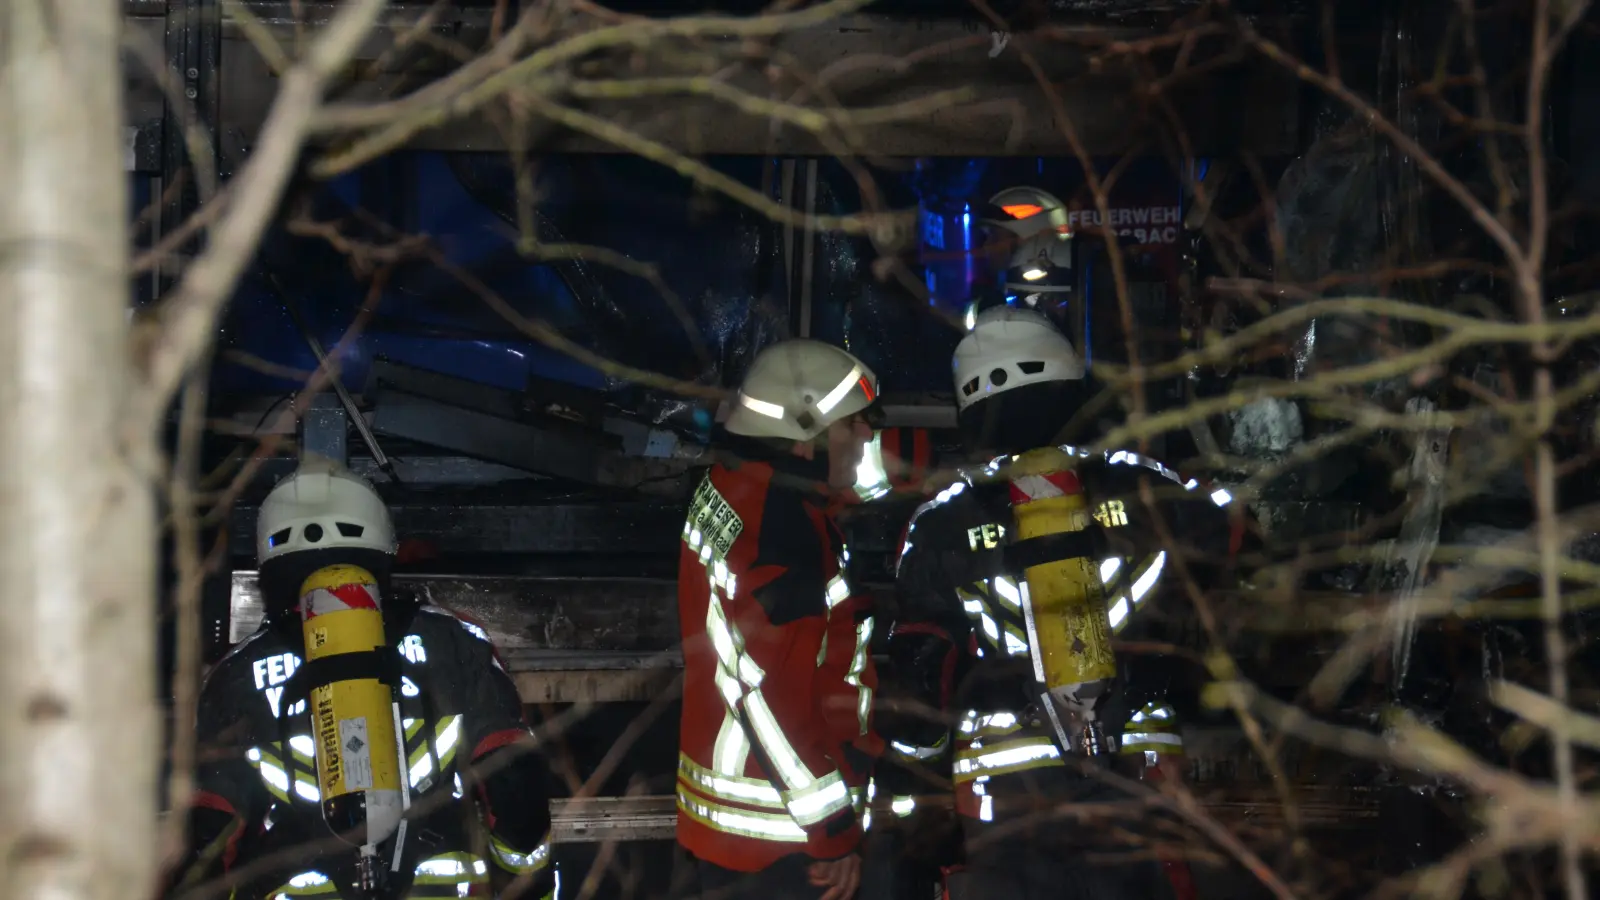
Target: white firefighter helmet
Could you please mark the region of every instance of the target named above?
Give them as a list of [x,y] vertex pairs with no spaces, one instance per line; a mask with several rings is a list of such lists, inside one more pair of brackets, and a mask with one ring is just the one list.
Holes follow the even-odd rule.
[[834,423],[870,406],[878,396],[878,379],[866,365],[843,349],[810,339],[791,339],[771,345],[757,355],[746,374],[724,427],[731,433],[751,437],[799,441],[811,441]]
[[1032,187],[1012,187],[998,193],[988,201],[995,213],[982,222],[1011,245],[1003,281],[1007,291],[1019,295],[1069,292],[1073,290],[1072,231],[1066,206],[1051,193]]
[[300,551],[346,548],[366,549],[392,554],[396,551],[393,525],[386,505],[368,482],[332,460],[312,455],[303,460],[294,473],[276,484],[259,509],[256,540],[258,566],[273,558]]
[[958,410],[1001,393],[1032,384],[1083,380],[1086,371],[1083,359],[1046,315],[1038,311],[1006,305],[990,308],[978,314],[969,333],[958,343],[953,360],[954,378]]

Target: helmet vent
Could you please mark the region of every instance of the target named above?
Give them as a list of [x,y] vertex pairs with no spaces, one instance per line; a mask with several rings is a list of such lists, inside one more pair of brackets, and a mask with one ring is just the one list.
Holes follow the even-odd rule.
[[337,522],[336,527],[341,536],[349,538],[356,538],[361,536],[365,530],[363,525],[345,522]]
[[990,374],[990,380],[993,385],[997,387],[1005,385],[1008,379],[1008,374],[1004,368],[995,368]]
[[283,529],[272,534],[269,538],[268,543],[269,547],[277,547],[287,542],[291,538],[293,527]]
[[323,529],[318,523],[311,523],[306,526],[303,533],[305,538],[308,543],[316,543],[320,541],[325,533]]
[[975,377],[965,383],[962,387],[963,395],[970,396],[978,390],[980,379]]
[[1043,372],[1045,365],[1044,361],[1027,361],[1017,363],[1018,368],[1024,375],[1036,375]]

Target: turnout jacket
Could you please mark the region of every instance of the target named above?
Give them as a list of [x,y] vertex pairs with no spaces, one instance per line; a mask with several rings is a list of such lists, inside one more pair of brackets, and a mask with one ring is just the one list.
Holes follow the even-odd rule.
[[[1012,550],[1013,517],[1004,467],[1014,457],[1002,457],[985,466],[974,467],[914,512],[902,539],[897,569],[898,616],[887,644],[898,690],[945,714],[942,721],[908,715],[883,715],[882,728],[897,775],[888,787],[897,793],[915,789],[904,768],[931,765],[949,773],[956,789],[957,810],[966,816],[990,820],[994,797],[1072,789],[1081,778],[1066,778],[1065,764],[1047,718],[1035,706],[1041,690],[1034,671],[1027,619],[1024,568],[1045,560],[1019,558]],[[1227,491],[1188,480],[1152,459],[1124,451],[1096,454],[1065,447],[1078,461],[1077,471],[1092,517],[1084,544],[1094,548],[1113,634],[1121,631],[1155,596],[1176,555],[1206,585],[1208,571],[1227,566],[1244,541],[1244,524]],[[1159,513],[1174,542],[1169,547],[1160,539],[1152,513]],[[1153,509],[1141,494],[1141,482],[1151,490]],[[1114,739],[1119,721],[1106,723]]]
[[[446,608],[393,596],[384,603],[385,629],[397,666],[405,751],[400,765],[410,807],[432,803],[434,811],[407,816],[400,866],[389,875],[393,896],[464,896],[488,893],[488,866],[474,851],[478,828],[486,828],[491,858],[505,872],[532,877],[539,898],[549,874],[549,810],[544,762],[536,754],[520,753],[491,761],[489,774],[479,778],[469,766],[529,735],[518,694],[483,628]],[[337,842],[322,817],[310,717],[306,712],[307,684],[295,677],[304,657],[300,622],[286,617],[268,622],[236,646],[208,673],[199,699],[197,737],[202,750],[195,805],[214,822],[230,821],[220,834],[196,834],[197,840],[215,839],[223,870],[297,844],[321,845],[297,857],[289,870],[277,869],[243,887],[237,896],[354,894],[356,849]],[[395,837],[379,847],[386,864],[393,860]]]
[[697,486],[683,527],[678,589],[685,670],[677,784],[678,840],[694,857],[727,869],[753,873],[794,852],[828,860],[855,852],[861,839],[866,788],[871,761],[882,749],[871,723],[876,676],[869,651],[874,624],[868,599],[852,590],[844,576],[849,552],[820,495],[761,461],[714,465]]

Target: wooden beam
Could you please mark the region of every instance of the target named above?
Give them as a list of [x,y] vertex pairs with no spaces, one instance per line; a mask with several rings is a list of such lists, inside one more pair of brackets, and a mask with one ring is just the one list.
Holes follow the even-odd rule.
[[[1157,32],[1123,28],[1053,26],[1026,34],[1001,34],[969,22],[854,15],[777,36],[766,51],[734,39],[703,38],[696,43],[666,40],[586,57],[584,77],[598,81],[671,75],[709,77],[761,100],[785,100],[819,108],[818,83],[845,109],[896,106],[955,89],[969,93],[963,102],[941,102],[896,121],[860,122],[843,130],[835,123],[818,133],[745,112],[702,93],[660,93],[623,99],[566,99],[568,105],[686,154],[835,155],[845,148],[881,156],[1070,156],[1073,152],[1051,93],[1090,154],[1107,155],[1141,148],[1150,155],[1164,152],[1158,132],[1181,129],[1196,154],[1234,153],[1285,154],[1296,150],[1298,90],[1279,68],[1256,61],[1208,59],[1205,40],[1178,73],[1156,53],[1141,55],[1136,76],[1129,57],[1107,51],[1111,41],[1134,42]],[[223,131],[255,140],[279,80],[231,20],[225,24],[220,81]],[[341,96],[344,102],[367,102],[400,96],[447,71],[436,54],[421,60],[414,51],[392,55]],[[453,151],[500,151],[510,146],[512,134],[476,115],[450,122],[414,137],[412,148]],[[627,153],[626,148],[534,118],[520,136],[535,153]],[[457,10],[435,27],[434,36],[474,50],[487,42],[487,11]],[[161,96],[152,77],[128,62],[128,122],[134,126],[159,116]],[[404,3],[360,52],[363,62],[378,61],[425,8]],[[285,14],[264,16],[267,27],[285,47],[294,45],[294,18]],[[134,17],[126,25],[135,40],[159,36],[160,19]],[[324,4],[307,4],[304,16],[315,24]],[[1039,65],[1047,89],[1029,66],[1029,56]]]
[[[676,820],[676,799],[670,795],[552,800],[552,840],[556,843],[655,840],[672,839]],[[1312,785],[1296,785],[1302,824],[1322,828],[1369,827],[1378,814],[1375,791]],[[1223,785],[1196,795],[1205,811],[1229,824],[1245,824],[1261,827],[1282,827],[1285,823],[1282,808],[1273,789],[1250,785]]]

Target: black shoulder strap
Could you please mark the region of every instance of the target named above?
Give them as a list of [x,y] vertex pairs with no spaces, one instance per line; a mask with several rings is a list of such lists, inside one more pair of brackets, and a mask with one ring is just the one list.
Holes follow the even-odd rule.
[[287,709],[299,701],[308,699],[311,687],[337,681],[360,679],[374,679],[391,686],[398,685],[400,678],[399,656],[393,648],[387,646],[364,652],[340,654],[306,662],[297,669],[284,685],[282,708]]

